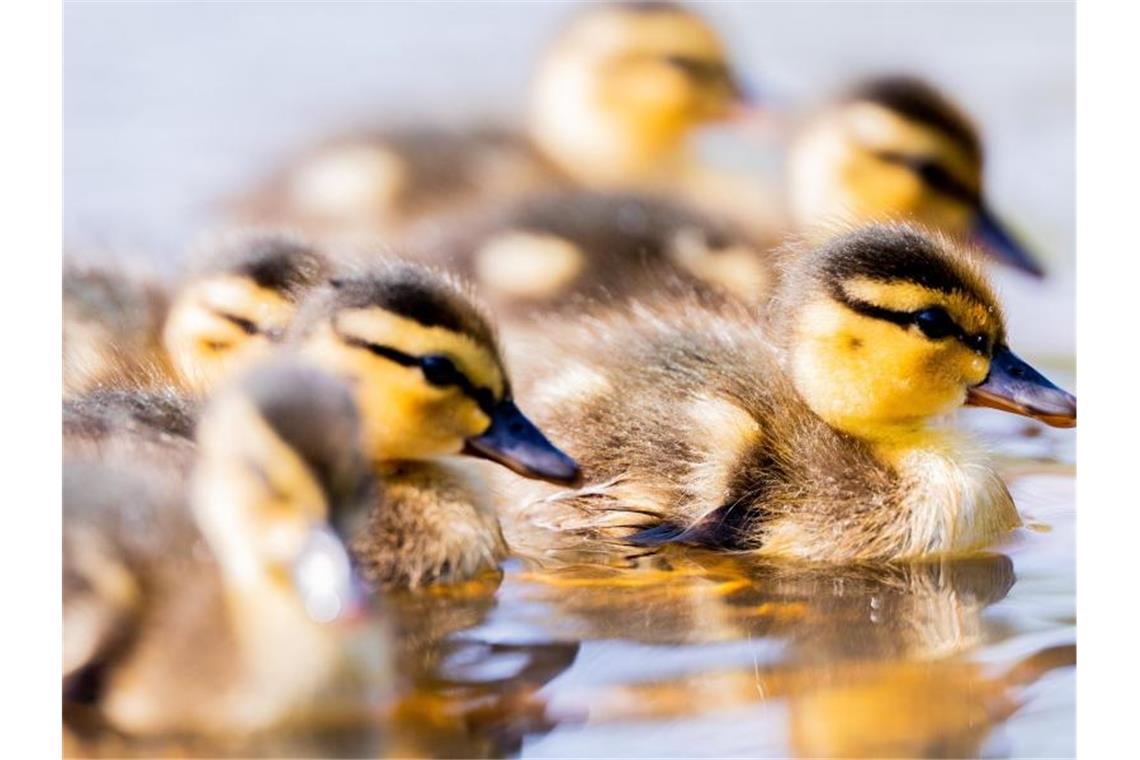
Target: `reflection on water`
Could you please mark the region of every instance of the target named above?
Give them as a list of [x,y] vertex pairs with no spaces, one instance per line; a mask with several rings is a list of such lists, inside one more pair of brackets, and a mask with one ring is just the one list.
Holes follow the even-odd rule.
[[[984,415],[968,421],[999,442],[1008,480],[1029,525],[992,553],[951,561],[839,568],[782,564],[675,549],[619,567],[588,565],[538,569],[511,563],[504,574],[464,585],[390,597],[385,602],[396,640],[399,693],[382,715],[349,716],[325,727],[232,749],[180,745],[180,753],[297,755],[490,757],[501,756],[1066,756],[1074,754],[1075,575],[1072,445],[1058,433]],[[103,741],[102,754],[156,754],[168,748]]]

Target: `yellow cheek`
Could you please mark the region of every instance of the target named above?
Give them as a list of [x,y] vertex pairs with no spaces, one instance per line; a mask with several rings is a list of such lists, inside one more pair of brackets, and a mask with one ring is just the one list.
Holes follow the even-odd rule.
[[269,350],[270,342],[262,336],[250,336],[236,326],[209,314],[197,310],[180,312],[168,323],[164,335],[164,344],[171,362],[184,382],[198,393],[209,390],[231,373],[251,363]]
[[856,212],[861,221],[871,221],[897,217],[912,218],[923,200],[924,189],[919,179],[908,169],[887,164],[869,154],[859,153],[852,156],[841,171],[843,185],[849,198],[849,207]]
[[483,433],[489,424],[489,419],[456,390],[440,391],[415,381],[410,383],[392,383],[382,387],[374,383],[361,383],[358,394],[364,414],[367,445],[375,460],[426,459],[460,452],[466,438]]
[[424,459],[460,452],[465,438],[482,433],[490,422],[472,401],[455,389],[438,389],[426,383],[419,369],[405,367],[373,356],[366,351],[345,346],[334,337],[326,326],[311,337],[302,348],[307,355],[350,382],[362,415],[365,451],[376,462],[409,459]]
[[901,428],[913,427],[934,416],[950,411],[964,401],[963,369],[976,366],[960,355],[967,350],[932,342],[888,322],[852,315],[836,303],[824,300],[803,309],[793,357],[793,375],[797,389],[814,412],[839,429],[864,438],[887,438]]
[[639,63],[628,68],[617,76],[602,81],[600,102],[606,112],[635,129],[639,139],[654,144],[677,140],[698,118],[698,100],[684,74],[654,63]]

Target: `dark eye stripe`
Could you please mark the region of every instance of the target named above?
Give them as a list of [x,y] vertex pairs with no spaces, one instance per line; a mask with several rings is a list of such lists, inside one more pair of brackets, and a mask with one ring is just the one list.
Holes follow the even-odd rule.
[[[893,310],[863,301],[851,298],[840,289],[836,287],[834,294],[837,299],[857,313],[873,318],[888,321],[905,328],[915,326],[917,317],[924,309],[913,311],[903,311]],[[990,356],[991,348],[988,336],[981,334],[970,334],[959,325],[951,320],[955,331],[948,337],[952,337],[970,350],[983,356]]]
[[881,160],[906,167],[916,174],[930,188],[972,206],[981,206],[981,199],[977,192],[962,182],[940,163],[928,157],[911,155],[889,151],[881,151],[874,154]]
[[251,336],[261,334],[261,330],[257,324],[251,320],[208,305],[203,305],[206,309],[216,316],[236,326],[246,334]]
[[731,78],[727,67],[721,62],[696,58],[682,55],[665,56],[665,61],[689,75],[697,79],[717,81],[722,80],[726,81]]
[[[377,356],[408,367],[418,367],[422,369],[423,358],[412,355],[387,346],[372,343],[361,338],[342,332],[334,321],[333,328],[336,335],[348,345],[366,350]],[[481,410],[489,416],[496,403],[494,393],[490,389],[477,386],[464,374],[456,368],[456,381],[453,385],[478,405]]]

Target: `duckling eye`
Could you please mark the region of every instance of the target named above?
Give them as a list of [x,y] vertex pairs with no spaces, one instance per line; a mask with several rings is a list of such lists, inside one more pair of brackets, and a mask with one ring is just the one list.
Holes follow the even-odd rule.
[[914,322],[926,337],[936,340],[951,336],[956,332],[957,328],[953,320],[945,310],[940,307],[932,307],[918,311],[914,315]]
[[425,378],[430,384],[442,387],[462,384],[463,376],[449,357],[438,355],[429,355],[420,358],[420,366]]
[[936,189],[943,189],[953,185],[953,179],[947,170],[935,162],[926,160],[921,160],[916,163],[915,168],[916,173],[922,178],[925,183]]

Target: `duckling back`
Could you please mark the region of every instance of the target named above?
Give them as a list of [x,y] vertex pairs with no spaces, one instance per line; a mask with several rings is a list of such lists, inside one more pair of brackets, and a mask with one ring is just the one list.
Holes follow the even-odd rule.
[[360,242],[401,233],[413,225],[440,215],[452,214],[491,198],[501,199],[518,197],[567,182],[522,136],[497,128],[478,128],[467,132],[422,125],[378,130],[329,140],[283,167],[250,194],[234,202],[234,213],[240,221],[258,224],[284,224],[321,237]]
[[[636,534],[632,545],[650,546],[678,541],[731,550],[755,549],[766,543],[762,534],[780,512],[817,515],[806,520],[822,531],[833,531],[839,508],[872,493],[886,500],[896,498],[897,478],[862,446],[831,429],[801,403],[780,368],[771,341],[756,323],[756,314],[740,304],[691,302],[660,307],[643,306],[589,319],[582,327],[559,326],[554,339],[517,346],[517,358],[532,357],[523,368],[521,396],[540,411],[539,419],[581,464],[588,480],[580,490],[561,492],[532,483],[497,483],[510,515],[503,520],[509,543],[524,553],[537,542],[544,550],[548,542],[576,551],[611,553]],[[574,539],[532,531],[535,524]]]
[[569,191],[545,195],[480,211],[436,228],[421,230],[406,243],[413,255],[445,266],[471,279],[494,308],[508,319],[554,313],[570,313],[668,293],[697,289],[721,292],[755,304],[764,298],[773,282],[770,264],[753,238],[732,224],[678,202],[646,195]]
[[63,274],[63,387],[65,395],[79,393],[96,388],[130,383],[137,386],[160,385],[170,381],[172,371],[166,359],[161,340],[162,323],[167,309],[168,295],[164,286],[156,280],[121,268],[67,262]]

